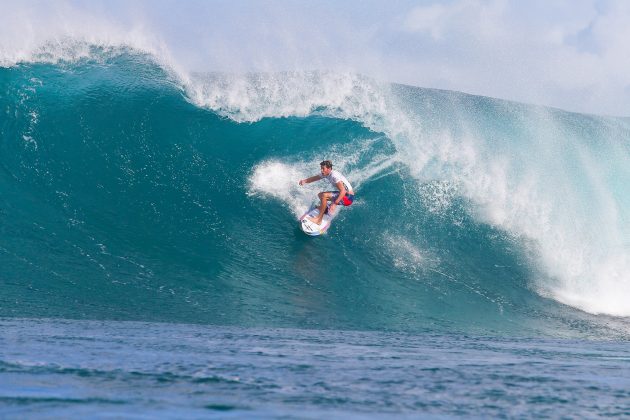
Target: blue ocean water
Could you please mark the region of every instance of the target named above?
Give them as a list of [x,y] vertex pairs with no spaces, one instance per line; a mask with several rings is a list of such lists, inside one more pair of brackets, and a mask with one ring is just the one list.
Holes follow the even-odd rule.
[[10,319],[2,321],[1,382],[3,417],[69,417],[126,418],[287,417],[291,418],[402,417],[481,417],[585,417],[630,415],[630,361],[626,342],[583,341],[531,338],[472,337],[466,335],[428,332],[411,334],[390,332],[253,328],[129,322]]
[[[90,414],[156,416],[337,416],[377,414],[455,416],[630,415],[627,401],[630,269],[630,125],[627,119],[586,115],[452,92],[381,83],[359,75],[318,72],[260,74],[196,74],[185,77],[136,51],[92,48],[89,56],[72,60],[36,60],[0,68],[0,314],[2,318],[1,385],[2,412],[8,416],[78,417]],[[312,203],[323,184],[298,187],[297,180],[316,173],[323,158],[331,159],[355,186],[356,202],[342,211],[325,237],[307,238],[297,227],[297,217]]]

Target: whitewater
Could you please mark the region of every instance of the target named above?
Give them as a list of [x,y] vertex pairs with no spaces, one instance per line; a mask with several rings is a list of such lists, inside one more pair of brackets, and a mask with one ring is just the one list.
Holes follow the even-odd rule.
[[[628,415],[628,341],[630,324],[630,122],[627,118],[583,114],[456,92],[389,83],[351,71],[188,72],[159,47],[139,48],[137,43],[65,40],[29,50],[4,51],[0,63],[0,268],[1,294],[0,408],[9,417],[46,415],[78,417],[98,412],[118,417],[136,409],[155,416],[275,416],[311,417],[383,414],[469,416],[610,414]],[[322,159],[329,159],[354,183],[356,202],[342,211],[325,238],[308,238],[300,231],[296,221],[324,185],[298,186],[298,180],[317,173]],[[603,371],[612,373],[592,382]]]

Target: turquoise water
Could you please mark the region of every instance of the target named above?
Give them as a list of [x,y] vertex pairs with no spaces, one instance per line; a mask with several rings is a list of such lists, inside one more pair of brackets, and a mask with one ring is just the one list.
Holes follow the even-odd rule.
[[[104,408],[117,415],[138,409],[166,417],[201,416],[223,408],[237,416],[301,416],[305,406],[313,416],[382,413],[482,416],[626,414],[628,355],[624,345],[630,335],[629,223],[630,127],[626,119],[585,115],[445,91],[384,84],[353,74],[311,73],[253,74],[197,74],[185,79],[141,53],[93,49],[90,57],[71,61],[23,63],[0,69],[0,316],[3,320],[1,386],[3,411],[9,415],[52,413],[58,417],[79,416]],[[306,238],[295,221],[326,185],[297,186],[297,180],[317,173],[323,158],[330,158],[355,186],[356,204],[342,211],[325,237]],[[276,351],[291,359],[284,364],[263,357]],[[254,385],[232,380],[243,368]],[[549,369],[544,378],[530,378],[531,369]],[[349,374],[339,376],[338,368],[348,364]],[[376,368],[368,365],[373,345]],[[210,337],[198,348],[195,337]],[[246,349],[263,347],[261,356]],[[303,371],[317,373],[306,381]],[[139,387],[136,397],[124,396]]]

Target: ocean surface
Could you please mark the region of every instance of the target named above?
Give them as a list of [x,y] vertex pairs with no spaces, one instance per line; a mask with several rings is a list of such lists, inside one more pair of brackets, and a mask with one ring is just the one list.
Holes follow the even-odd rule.
[[427,417],[431,418],[564,417],[626,417],[630,415],[630,360],[626,343],[558,339],[483,337],[438,332],[393,333],[389,332],[255,328],[132,322],[12,319],[0,321],[2,350],[0,393],[4,418],[157,418],[269,418],[410,418]]
[[[630,119],[588,115],[460,93],[385,83],[352,73],[316,72],[183,74],[154,56],[130,49],[75,45],[70,53],[46,53],[0,66],[0,412],[2,418],[164,417],[418,417],[561,417],[630,416]],[[313,239],[301,233],[296,220],[328,185],[315,183],[300,187],[297,181],[317,173],[322,159],[330,159],[355,187],[355,204],[342,210],[326,235]]]

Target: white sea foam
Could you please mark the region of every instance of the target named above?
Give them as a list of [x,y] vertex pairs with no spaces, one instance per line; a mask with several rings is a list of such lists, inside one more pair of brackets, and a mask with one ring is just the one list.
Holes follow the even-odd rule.
[[254,122],[266,117],[306,116],[315,113],[327,116],[357,120],[365,122],[376,116],[384,115],[388,105],[387,96],[382,93],[388,89],[388,85],[353,73],[341,73],[300,71],[264,74],[213,74],[191,78],[186,86],[186,91],[191,101],[201,107],[209,108],[238,122]]
[[430,251],[413,244],[408,238],[403,237],[387,232],[383,234],[383,243],[384,247],[390,255],[393,263],[396,268],[402,271],[413,275],[422,273],[432,269],[439,264],[439,259]]
[[249,194],[267,196],[278,200],[285,204],[293,213],[297,217],[301,216],[311,203],[316,194],[313,185],[307,186],[298,186],[299,180],[306,177],[308,163],[302,162],[293,162],[290,164],[277,161],[265,161],[258,164],[253,170],[249,180]]

